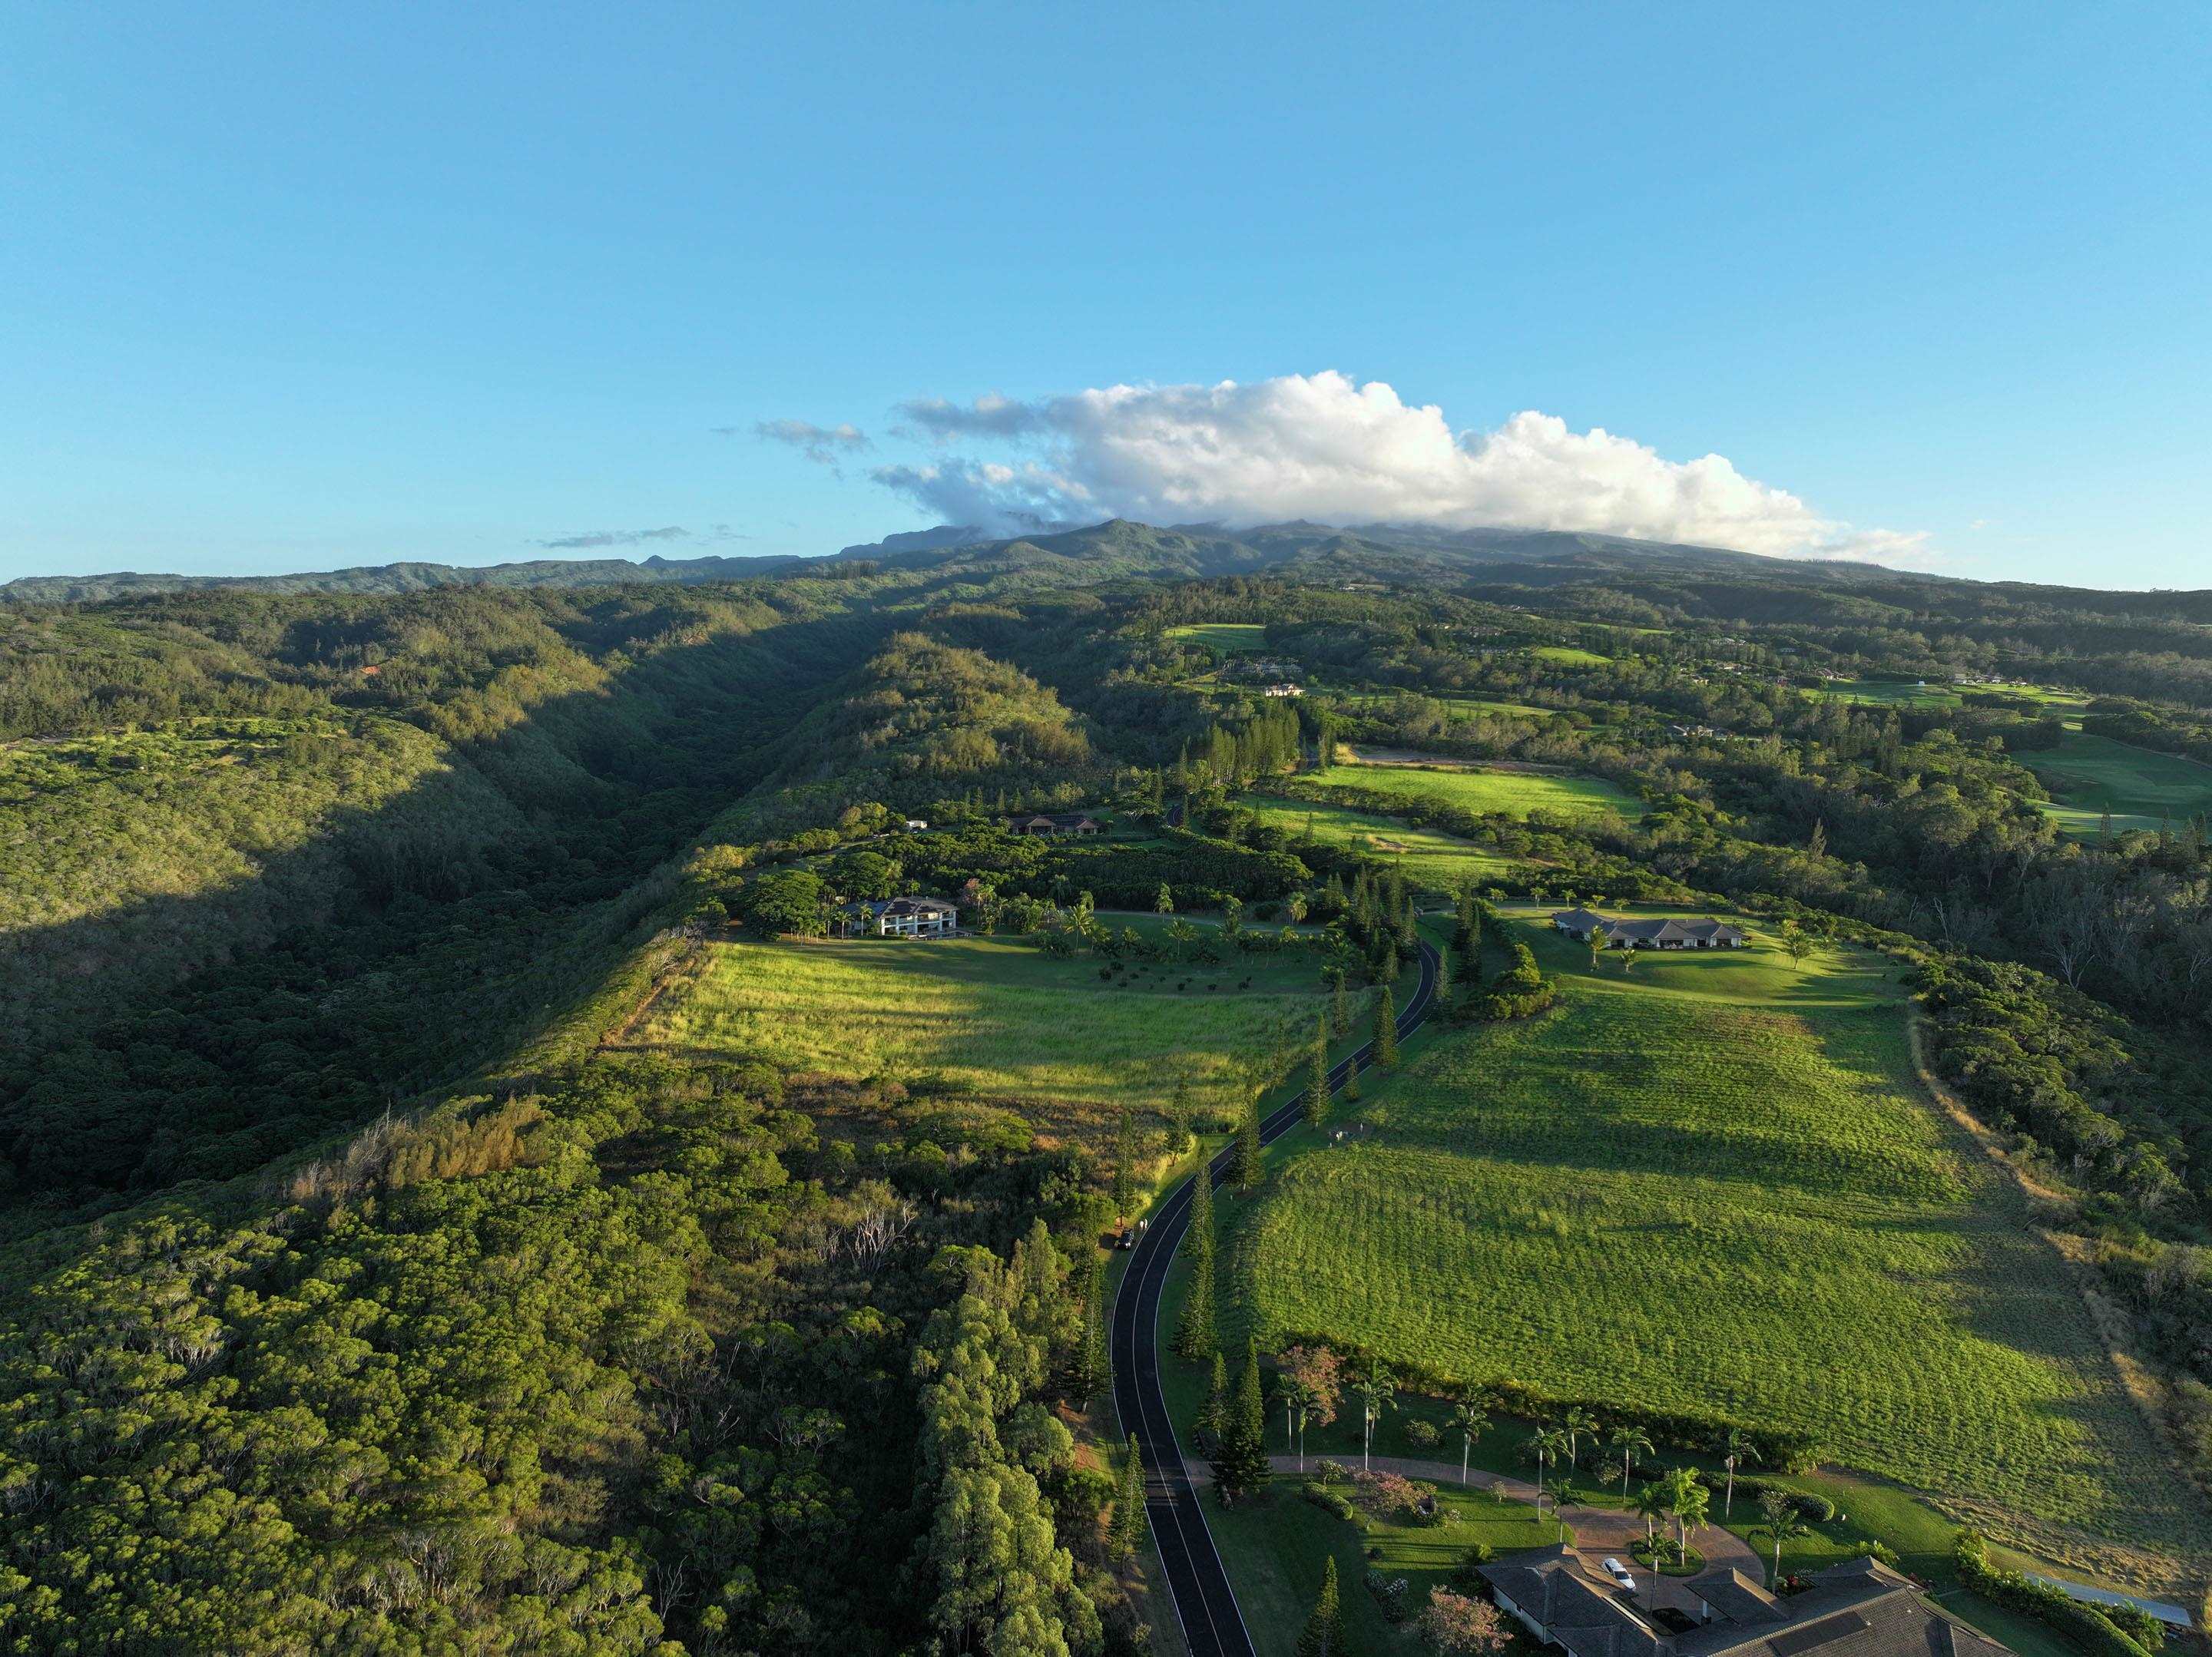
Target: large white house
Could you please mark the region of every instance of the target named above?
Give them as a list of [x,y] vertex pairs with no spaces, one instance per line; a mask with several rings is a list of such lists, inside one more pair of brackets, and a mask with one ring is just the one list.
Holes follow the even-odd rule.
[[1583,907],[1555,913],[1551,919],[1553,927],[1583,941],[1601,928],[1609,944],[1621,948],[1691,949],[1741,948],[1749,942],[1743,930],[1711,917],[1702,919],[1626,920],[1602,916]]
[[950,902],[928,897],[903,897],[884,901],[867,901],[844,906],[841,921],[847,933],[889,937],[925,937],[947,935],[957,930],[957,907]]

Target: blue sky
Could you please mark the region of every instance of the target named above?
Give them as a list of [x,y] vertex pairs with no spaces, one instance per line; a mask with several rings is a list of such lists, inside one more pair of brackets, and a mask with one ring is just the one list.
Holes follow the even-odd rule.
[[[681,528],[623,552],[818,552],[930,521],[951,475],[994,489],[986,464],[1030,468],[1059,506],[1189,499],[1246,517],[1314,435],[1297,423],[1375,412],[1355,388],[1382,381],[1407,409],[1362,429],[1425,473],[1346,505],[1442,492],[1453,512],[1626,512],[1711,484],[1674,466],[1715,452],[1848,547],[1886,531],[1905,559],[1966,574],[2136,586],[2212,585],[2212,142],[2204,82],[2212,11],[2201,6],[2066,8],[1322,7],[148,7],[11,8],[0,47],[0,575],[130,568],[246,573],[412,559],[480,563],[548,555],[547,543]],[[1626,485],[1578,476],[1564,507],[1485,436],[1526,410],[1556,417],[1564,465],[1644,467]],[[1261,447],[1233,481],[1130,446],[1135,430]],[[1288,384],[1263,410],[1205,397],[1083,401],[1090,388],[1213,385]],[[823,464],[757,430],[781,419],[865,433]],[[1644,459],[1575,447],[1595,427],[1656,452]],[[975,413],[987,393],[1025,413],[1016,437]],[[1477,460],[1425,452],[1435,424]]]

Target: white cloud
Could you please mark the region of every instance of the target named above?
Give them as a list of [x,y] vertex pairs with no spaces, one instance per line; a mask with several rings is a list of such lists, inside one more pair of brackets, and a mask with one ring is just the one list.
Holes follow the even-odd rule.
[[1457,528],[1504,526],[1583,531],[1784,555],[1925,561],[1925,534],[1860,529],[1822,517],[1796,495],[1745,476],[1722,455],[1670,462],[1649,446],[1599,428],[1577,433],[1555,416],[1524,410],[1492,430],[1453,432],[1439,407],[1407,405],[1390,385],[1328,372],[1241,384],[1112,386],[1024,403],[993,394],[964,406],[931,398],[899,409],[910,430],[939,445],[996,444],[1006,459],[949,454],[932,464],[878,467],[873,477],[950,522],[1004,530],[1119,515],[1155,523],[1217,521],[1234,527],[1302,518],[1337,524],[1403,523]]
[[[786,417],[758,422],[751,430],[760,440],[781,443],[795,448],[815,464],[834,466],[841,457],[872,446],[864,432],[848,422],[830,428],[806,421]],[[718,435],[736,435],[740,428],[730,426],[713,428]]]

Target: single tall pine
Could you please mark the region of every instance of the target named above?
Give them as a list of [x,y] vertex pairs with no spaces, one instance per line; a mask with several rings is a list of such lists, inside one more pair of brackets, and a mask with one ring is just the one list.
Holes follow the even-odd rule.
[[1248,1192],[1256,1187],[1261,1174],[1261,1150],[1259,1115],[1259,1094],[1255,1089],[1249,1096],[1239,1127],[1232,1163],[1232,1174],[1240,1189]]
[[1391,987],[1386,983],[1379,988],[1376,1010],[1373,1041],[1373,1062],[1385,1069],[1395,1069],[1398,1062],[1395,1002]]
[[1313,1611],[1299,1636],[1296,1648],[1297,1657],[1337,1657],[1345,1650],[1335,1560],[1333,1555],[1326,1559],[1323,1581]]
[[1214,1297],[1214,1238],[1209,1169],[1202,1165],[1194,1179],[1191,1211],[1185,1246],[1191,1253],[1192,1275],[1178,1324],[1175,1344],[1176,1353],[1188,1362],[1200,1362],[1215,1348]]
[[1084,1319],[1071,1376],[1074,1395],[1085,1402],[1106,1389],[1109,1379],[1108,1341],[1103,1301],[1103,1271],[1099,1250],[1093,1247],[1085,1248]]
[[1333,1036],[1341,1037],[1350,1033],[1352,1023],[1350,1001],[1346,973],[1342,967],[1335,967],[1330,970],[1331,996],[1329,1017],[1330,1032]]
[[1249,1344],[1247,1359],[1221,1428],[1218,1444],[1212,1464],[1217,1489],[1224,1503],[1261,1486],[1270,1472],[1264,1442],[1263,1402],[1255,1339]]
[[1310,1125],[1318,1129],[1325,1120],[1329,1111],[1329,1096],[1327,1025],[1324,1020],[1317,1026],[1310,1061],[1309,1078],[1304,1102],[1304,1117]]
[[1128,1436],[1110,1535],[1112,1549],[1117,1558],[1132,1557],[1142,1544],[1146,1526],[1146,1489],[1144,1472],[1137,1441],[1133,1434]]

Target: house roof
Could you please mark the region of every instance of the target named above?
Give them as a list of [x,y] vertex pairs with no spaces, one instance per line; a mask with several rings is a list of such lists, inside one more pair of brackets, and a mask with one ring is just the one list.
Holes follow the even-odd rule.
[[[1785,1601],[1774,1601],[1783,1620],[1727,1618],[1706,1625],[1674,1642],[1674,1657],[2008,1657],[2008,1648],[1948,1617],[1920,1597],[1906,1577],[1872,1559],[1862,1557],[1814,1575],[1810,1589]],[[1689,1584],[1695,1592],[1698,1584],[1725,1573],[1709,1572]],[[1708,1597],[1706,1603],[1726,1617],[1719,1602]]]
[[1755,1581],[1735,1568],[1715,1567],[1689,1580],[1683,1585],[1717,1615],[1744,1624],[1786,1620],[1789,1614],[1778,1600]]
[[1601,1589],[1584,1574],[1579,1553],[1571,1546],[1560,1545],[1515,1556],[1479,1569],[1486,1581],[1540,1624],[1576,1657],[1654,1657],[1661,1647],[1657,1635],[1608,1590]]
[[846,906],[848,912],[867,914],[872,917],[896,917],[957,913],[956,906],[942,900],[925,897],[907,896],[890,900],[866,901]]
[[1741,939],[1746,936],[1740,928],[1711,917],[1691,920],[1674,918],[1632,920],[1608,918],[1583,907],[1555,913],[1553,920],[1570,930],[1586,931],[1602,926],[1613,941],[1654,944]]

